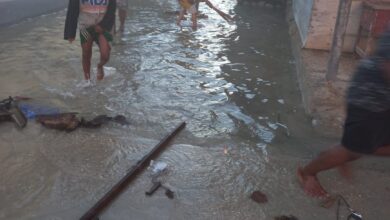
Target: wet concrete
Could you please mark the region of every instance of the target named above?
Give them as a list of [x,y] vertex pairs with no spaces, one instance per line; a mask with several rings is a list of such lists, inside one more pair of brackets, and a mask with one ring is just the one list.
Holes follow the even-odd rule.
[[[337,140],[323,138],[311,128],[311,119],[305,115],[295,75],[295,63],[292,56],[284,10],[267,6],[236,6],[235,2],[216,0],[221,9],[237,15],[237,23],[229,25],[207,8],[200,8],[211,17],[201,21],[205,27],[194,32],[186,28],[179,30],[175,25],[175,18],[163,12],[178,9],[174,1],[133,0],[125,32],[117,36],[113,45],[111,61],[106,68],[107,76],[104,81],[85,88],[79,85],[83,77],[80,61],[80,47],[78,43],[70,44],[62,40],[64,11],[8,28],[1,32],[0,55],[0,94],[32,96],[35,104],[54,106],[65,111],[76,111],[85,116],[122,114],[129,118],[130,126],[108,125],[96,130],[80,129],[71,133],[49,130],[31,121],[25,130],[19,131],[11,124],[0,124],[0,219],[77,219],[93,204],[169,131],[183,120],[189,125],[158,160],[168,164],[168,170],[162,181],[175,192],[175,199],[169,200],[161,190],[152,197],[144,197],[151,184],[150,171],[143,173],[103,215],[102,219],[271,219],[275,216],[292,214],[300,219],[328,220],[334,218],[335,211],[320,208],[317,201],[304,196],[296,181],[295,169],[298,164],[306,162],[315,154]],[[335,193],[344,194],[353,207],[360,211],[369,219],[385,219],[390,213],[378,204],[387,204],[389,197],[385,187],[390,178],[381,160],[368,160],[354,164],[358,169],[355,183],[347,184],[331,171],[319,176],[325,186]],[[257,190],[266,194],[269,202],[261,206],[250,199],[252,192]],[[93,62],[96,66],[98,57],[94,56]]]

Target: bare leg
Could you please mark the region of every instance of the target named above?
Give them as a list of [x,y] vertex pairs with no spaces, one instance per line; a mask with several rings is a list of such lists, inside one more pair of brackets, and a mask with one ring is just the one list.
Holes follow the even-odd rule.
[[97,80],[101,81],[104,77],[104,66],[109,60],[111,47],[106,39],[103,34],[100,34],[99,37],[100,56],[100,61],[97,67]]
[[356,153],[350,151],[341,145],[338,145],[320,154],[316,159],[312,160],[309,164],[302,168],[299,168],[297,173],[299,181],[301,184],[305,192],[311,196],[316,197],[320,197],[327,196],[327,193],[321,185],[316,176],[319,172],[344,165],[346,163],[360,158],[360,155]]
[[81,45],[82,49],[82,63],[84,74],[85,80],[90,80],[91,61],[92,55],[92,51],[93,41],[90,37],[85,43]]
[[[346,163],[347,164],[340,165],[338,168],[339,171],[341,175],[347,179],[347,180],[351,181],[352,179],[352,173],[350,168],[348,164]],[[380,147],[378,150],[373,153],[373,155],[377,156],[386,157],[390,157],[390,146],[383,146],[385,147]]]
[[120,23],[119,31],[122,32],[124,31],[124,26],[127,15],[127,11],[122,9],[119,9],[118,11]]
[[381,147],[374,152],[374,155],[378,156],[382,156],[389,157],[390,155],[390,147],[389,145],[387,146]]
[[193,30],[197,30],[197,13],[194,13],[191,15],[192,25]]
[[181,9],[181,10],[177,19],[177,22],[176,22],[178,26],[181,26],[181,22],[184,18],[184,17],[186,10],[185,9]]

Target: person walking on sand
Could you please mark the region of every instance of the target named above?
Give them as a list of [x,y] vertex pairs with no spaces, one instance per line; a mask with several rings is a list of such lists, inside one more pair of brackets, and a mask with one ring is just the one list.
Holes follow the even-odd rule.
[[197,22],[198,18],[198,12],[199,4],[200,2],[204,2],[208,6],[215,11],[224,19],[230,23],[233,19],[231,16],[223,12],[217,8],[208,0],[178,0],[181,7],[180,13],[177,20],[177,25],[181,27],[181,22],[184,18],[186,12],[190,14],[191,14],[192,27],[194,31],[195,30],[196,30],[198,26]]
[[361,61],[353,77],[347,92],[347,116],[345,121],[343,134],[341,143],[323,152],[316,158],[304,167],[299,167],[297,173],[298,179],[305,192],[311,196],[316,197],[325,197],[329,195],[319,182],[317,175],[319,172],[334,168],[340,168],[340,172],[344,170],[347,163],[358,159],[366,155],[386,156],[390,156],[390,31],[386,31],[380,38],[373,55]]
[[117,0],[118,15],[120,23],[119,30],[119,32],[123,32],[124,31],[124,27],[125,21],[127,17],[128,9],[128,0]]
[[82,50],[82,63],[85,80],[90,81],[92,50],[93,42],[96,42],[100,50],[100,61],[97,66],[97,80],[102,80],[104,77],[104,66],[109,60],[110,52],[111,48],[109,42],[111,42],[113,38],[110,32],[112,30],[115,20],[116,0],[102,0],[98,1],[92,0],[69,0],[68,8],[65,25],[64,35],[64,39],[72,43],[75,39],[77,28],[77,22],[80,30],[80,38]]

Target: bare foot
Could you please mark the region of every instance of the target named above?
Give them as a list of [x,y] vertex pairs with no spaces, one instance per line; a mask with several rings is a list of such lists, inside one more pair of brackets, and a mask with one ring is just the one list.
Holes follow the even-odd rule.
[[321,198],[324,197],[328,197],[328,193],[325,190],[321,185],[318,180],[316,176],[309,175],[305,175],[303,172],[303,170],[300,166],[297,171],[297,176],[300,183],[306,194],[310,195],[309,196]]
[[104,76],[104,68],[103,67],[99,67],[98,65],[97,70],[97,80],[99,81],[103,80]]
[[90,80],[90,73],[84,73],[84,79],[86,80]]

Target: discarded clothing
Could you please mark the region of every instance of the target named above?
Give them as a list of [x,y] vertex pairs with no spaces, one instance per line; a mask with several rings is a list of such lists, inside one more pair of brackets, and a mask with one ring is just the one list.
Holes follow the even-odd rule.
[[79,127],[81,121],[77,118],[75,113],[62,113],[64,114],[50,115],[44,115],[38,116],[36,117],[36,121],[40,123],[45,127],[58,130],[70,132],[74,130]]
[[106,123],[111,121],[117,123],[121,125],[128,125],[129,123],[125,117],[121,115],[118,115],[114,117],[110,117],[106,115],[100,115],[89,121],[86,120],[82,118],[81,121],[81,126],[85,128],[97,128]]
[[60,114],[60,110],[56,108],[39,105],[35,104],[25,103],[21,103],[20,102],[19,107],[25,116],[29,119],[33,119],[38,115],[56,115]]
[[111,121],[123,125],[128,125],[129,123],[125,117],[121,115],[118,115],[114,117],[110,117],[105,115],[101,115],[94,118],[88,121],[83,118],[79,119],[77,116],[77,113],[61,113],[63,114],[49,115],[42,115],[36,117],[36,121],[40,123],[45,127],[58,130],[63,131],[71,132],[80,127],[89,128],[98,128],[102,126],[102,125]]
[[16,100],[15,101],[12,97],[8,97],[10,98],[0,101],[0,122],[8,121],[12,121],[16,124],[19,129],[24,128],[27,124],[27,120],[25,116],[20,109],[18,104]]

